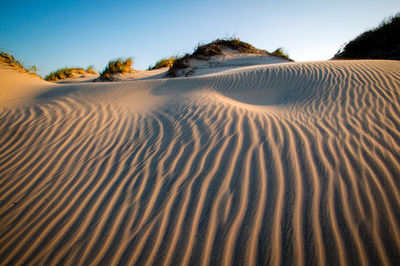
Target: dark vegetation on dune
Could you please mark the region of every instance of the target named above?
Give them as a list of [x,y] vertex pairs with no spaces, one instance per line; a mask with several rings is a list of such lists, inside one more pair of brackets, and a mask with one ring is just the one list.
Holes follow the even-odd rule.
[[134,73],[134,69],[132,67],[133,63],[133,59],[131,58],[121,59],[123,58],[119,58],[111,61],[109,61],[107,66],[100,75],[99,79],[103,81],[110,81],[115,80],[115,76],[113,75],[117,74]]
[[4,51],[0,51],[0,61],[5,63],[23,72],[31,74],[37,76],[41,78],[41,77],[37,75],[38,68],[34,65],[30,67],[29,67],[24,66],[24,64],[18,60],[12,55]]
[[395,15],[385,20],[377,27],[361,34],[349,42],[341,49],[336,54],[333,59],[391,59],[400,60],[400,12]]
[[190,59],[207,60],[213,56],[219,55],[223,55],[223,49],[230,49],[236,51],[240,53],[249,54],[270,55],[280,57],[292,61],[283,49],[279,48],[271,54],[265,50],[258,49],[248,43],[242,41],[238,38],[228,38],[224,39],[218,39],[210,43],[203,45],[199,43],[192,54],[186,54],[180,58],[176,58],[173,64],[167,72],[167,76],[172,77],[176,77],[179,71],[188,67],[188,62]]
[[46,81],[56,81],[65,79],[75,77],[78,75],[91,74],[96,74],[98,73],[94,71],[93,66],[89,66],[86,70],[84,68],[78,67],[68,68],[70,67],[61,68],[47,75],[45,78]]

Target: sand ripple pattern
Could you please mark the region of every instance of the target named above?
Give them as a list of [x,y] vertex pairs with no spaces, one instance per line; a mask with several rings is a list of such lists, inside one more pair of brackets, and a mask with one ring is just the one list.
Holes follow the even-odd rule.
[[[103,265],[275,265],[400,265],[400,63],[384,61],[337,62],[289,64],[245,68],[213,76],[170,80],[116,83],[90,98],[74,91],[43,99],[29,107],[0,108],[0,264],[5,265],[34,264]],[[131,110],[117,100],[134,98],[137,87],[154,88],[154,94],[168,94],[175,89],[174,102],[162,104],[145,112]],[[265,98],[256,101],[248,96],[255,92]],[[91,90],[100,85],[73,85],[88,86]]]

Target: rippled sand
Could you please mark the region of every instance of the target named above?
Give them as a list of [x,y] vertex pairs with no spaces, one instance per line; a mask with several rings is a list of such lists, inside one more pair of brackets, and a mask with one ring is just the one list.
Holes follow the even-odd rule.
[[134,265],[285,264],[308,265],[315,264],[400,265],[400,61],[332,61],[325,62],[278,64],[244,67],[209,75],[187,78],[146,80],[105,83],[50,84],[2,67],[0,73],[0,85],[3,89],[0,108],[0,263],[5,264]]

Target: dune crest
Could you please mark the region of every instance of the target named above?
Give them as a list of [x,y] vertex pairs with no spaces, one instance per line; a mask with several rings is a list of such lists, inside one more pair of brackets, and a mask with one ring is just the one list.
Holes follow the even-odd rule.
[[25,105],[1,105],[0,114],[0,264],[136,265],[241,264],[248,265],[271,264],[394,265],[400,262],[400,61],[377,61],[346,61],[276,64],[236,68],[211,75],[187,78],[140,80],[127,82],[71,84],[61,85],[43,83],[39,93],[25,95]]
[[282,63],[287,63],[292,61],[281,58],[265,54],[242,54],[232,50],[228,49],[223,49],[223,55],[216,55],[212,56],[206,60],[202,60],[193,58],[188,59],[186,63],[187,67],[177,72],[177,77],[194,76],[201,76],[213,74],[218,74],[224,71],[242,67],[247,66],[262,65]]
[[50,88],[50,84],[36,76],[30,75],[8,65],[0,61],[0,105],[13,104],[24,99],[30,99]]

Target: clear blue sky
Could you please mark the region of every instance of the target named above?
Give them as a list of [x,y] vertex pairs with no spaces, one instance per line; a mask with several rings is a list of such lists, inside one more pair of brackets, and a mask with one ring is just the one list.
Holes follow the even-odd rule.
[[258,48],[270,51],[283,46],[295,61],[325,60],[331,58],[342,44],[350,40],[367,29],[377,26],[383,19],[400,11],[400,0],[348,0],[326,1],[321,0],[287,1],[228,0],[178,1],[130,1],[126,0],[114,1],[80,1],[0,0],[1,11],[0,18],[0,47],[10,52],[27,65],[35,65],[39,67],[40,73],[45,74],[64,66],[83,66],[94,65],[97,70],[102,70],[110,59],[133,56],[136,69],[145,69],[160,58],[192,51],[197,42],[207,42],[217,38],[234,35]]

